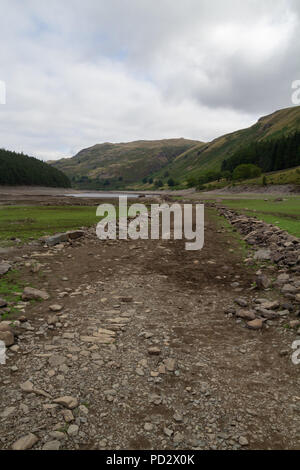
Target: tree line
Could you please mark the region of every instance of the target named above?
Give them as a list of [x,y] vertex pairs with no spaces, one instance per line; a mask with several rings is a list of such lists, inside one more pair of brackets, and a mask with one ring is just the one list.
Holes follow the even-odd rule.
[[30,157],[24,154],[6,150],[4,149],[0,149],[0,185],[9,185],[13,186],[18,185],[33,185],[53,187],[70,187],[71,185],[69,178],[64,173],[48,164],[33,157]]
[[228,159],[223,161],[221,168],[222,172],[228,171],[232,173],[236,167],[242,164],[253,164],[261,168],[262,172],[268,172],[287,169],[300,165],[300,132],[295,132],[294,134],[287,136],[283,136],[280,138],[275,140],[261,141],[253,143],[248,146],[242,148],[236,152]]

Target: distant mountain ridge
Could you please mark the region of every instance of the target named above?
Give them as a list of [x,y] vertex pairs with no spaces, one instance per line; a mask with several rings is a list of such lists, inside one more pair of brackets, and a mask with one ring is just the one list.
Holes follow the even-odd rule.
[[90,187],[108,183],[115,186],[129,185],[141,180],[149,175],[158,171],[172,162],[178,156],[201,142],[181,138],[177,139],[169,139],[153,141],[142,140],[126,143],[109,143],[97,144],[93,146],[82,150],[73,157],[49,162],[54,167],[66,173],[75,185]]
[[92,184],[96,188],[103,183],[108,185],[129,187],[142,186],[142,180],[149,176],[153,179],[161,179],[171,177],[181,183],[192,177],[197,177],[210,170],[220,170],[223,162],[245,146],[255,142],[272,139],[277,139],[284,135],[288,135],[300,130],[300,107],[293,107],[280,110],[261,118],[251,127],[233,132],[219,137],[208,143],[198,141],[182,139],[171,139],[156,141],[140,141],[127,143],[113,144],[109,143],[99,144],[81,151],[71,158],[48,163],[67,174],[71,179],[73,184]]

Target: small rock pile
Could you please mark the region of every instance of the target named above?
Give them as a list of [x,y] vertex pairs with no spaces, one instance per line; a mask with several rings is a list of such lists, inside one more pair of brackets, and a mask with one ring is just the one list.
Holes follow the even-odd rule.
[[249,217],[245,215],[241,215],[224,207],[219,207],[219,214],[223,216],[244,236],[244,240],[250,245],[255,246],[264,247],[255,254],[254,259],[260,261],[265,261],[269,260],[277,264],[278,268],[285,268],[296,273],[300,273],[300,240],[296,237],[291,235],[272,224],[268,224],[253,217]]

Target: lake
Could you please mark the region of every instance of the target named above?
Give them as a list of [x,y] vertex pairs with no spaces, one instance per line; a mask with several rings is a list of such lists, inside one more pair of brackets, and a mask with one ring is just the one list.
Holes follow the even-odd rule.
[[111,199],[114,198],[118,198],[121,196],[125,196],[128,198],[138,198],[143,196],[139,194],[133,194],[106,192],[100,193],[102,192],[83,192],[81,193],[65,194],[65,196],[68,196],[80,198],[101,198],[99,199],[107,198]]

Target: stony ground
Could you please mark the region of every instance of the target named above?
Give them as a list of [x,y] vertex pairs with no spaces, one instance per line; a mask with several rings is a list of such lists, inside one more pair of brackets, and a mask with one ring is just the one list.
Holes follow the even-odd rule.
[[243,298],[246,303],[262,297],[272,300],[278,293],[272,290],[261,293],[252,289],[255,270],[244,265],[239,241],[209,217],[206,221],[205,246],[201,252],[186,252],[182,241],[125,241],[107,242],[99,241],[91,230],[80,240],[50,248],[34,246],[8,255],[32,286],[46,291],[51,295],[47,301],[20,304],[22,319],[15,325],[16,342],[8,351],[7,365],[0,365],[0,448],[71,449],[300,449],[300,368],[291,362],[292,343],[296,338],[296,332],[282,327],[287,320],[267,320],[262,330],[254,331],[247,328],[245,321],[229,313],[236,297]]

